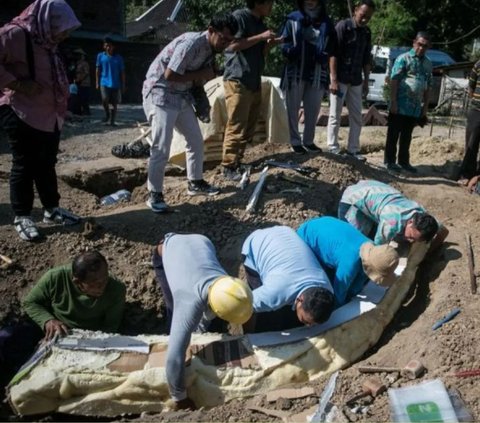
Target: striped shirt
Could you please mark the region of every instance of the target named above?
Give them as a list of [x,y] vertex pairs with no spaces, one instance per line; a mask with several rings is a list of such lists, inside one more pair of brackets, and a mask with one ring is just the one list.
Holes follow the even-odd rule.
[[402,236],[407,222],[412,218],[415,213],[425,213],[425,209],[420,205],[414,201],[407,199],[404,195],[394,188],[381,182],[372,180],[361,181],[354,185],[347,187],[342,196],[341,203],[350,204],[351,206],[345,217],[347,221],[363,233],[368,236],[375,224],[378,224],[374,239],[374,244],[379,245],[386,244],[392,240],[398,235]]
[[471,102],[471,109],[475,109],[480,111],[480,60],[475,63],[470,73],[469,82],[469,88],[473,95]]

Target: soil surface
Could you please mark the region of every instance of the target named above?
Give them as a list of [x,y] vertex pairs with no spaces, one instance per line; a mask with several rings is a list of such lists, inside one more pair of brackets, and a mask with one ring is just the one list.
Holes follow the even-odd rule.
[[[144,120],[141,107],[122,105],[119,117],[119,127],[102,126],[100,108],[94,107],[91,119],[69,123],[63,132],[57,169],[60,183],[61,205],[88,219],[88,223],[70,227],[39,225],[45,237],[41,242],[31,244],[20,240],[12,226],[13,216],[9,205],[8,180],[11,159],[6,139],[0,137],[0,253],[14,260],[14,266],[0,270],[0,324],[20,314],[20,301],[42,274],[51,267],[68,262],[85,248],[97,248],[107,257],[111,272],[127,285],[128,305],[122,329],[124,333],[158,333],[164,331],[162,295],[156,285],[151,264],[151,250],[162,235],[171,231],[202,233],[209,237],[217,247],[220,260],[229,273],[241,275],[240,247],[247,235],[257,228],[280,224],[296,227],[308,218],[320,215],[335,215],[340,196],[345,187],[363,178],[371,178],[390,183],[421,204],[448,227],[450,234],[440,253],[426,259],[418,270],[416,280],[406,300],[376,346],[365,354],[363,359],[340,372],[332,401],[342,412],[340,421],[387,421],[391,418],[387,393],[359,400],[356,408],[344,406],[346,400],[361,391],[361,385],[368,375],[360,374],[356,367],[367,364],[402,367],[411,359],[420,359],[428,370],[422,378],[410,382],[396,373],[376,375],[391,388],[415,384],[422,380],[441,379],[448,389],[457,389],[476,421],[480,419],[480,385],[477,377],[458,378],[453,375],[456,371],[480,368],[478,327],[480,323],[478,295],[471,295],[465,240],[465,234],[471,235],[474,255],[480,257],[479,196],[470,194],[449,179],[463,154],[464,128],[450,128],[439,121],[432,127],[416,128],[411,148],[411,161],[419,170],[418,174],[391,175],[381,167],[386,127],[364,127],[361,138],[362,148],[368,160],[367,165],[348,158],[326,153],[302,156],[294,155],[286,145],[264,144],[248,147],[245,162],[255,165],[251,183],[244,192],[222,179],[219,166],[209,166],[204,178],[221,187],[223,193],[214,198],[188,197],[186,191],[186,175],[170,173],[166,179],[165,198],[174,211],[157,216],[146,207],[146,160],[116,159],[110,153],[111,146],[131,141],[140,134],[135,122]],[[282,399],[269,403],[264,396],[236,400],[219,407],[188,412],[168,412],[152,416],[142,415],[136,419],[156,421],[281,421],[280,417],[251,410],[250,406],[262,407],[292,416],[315,407],[328,379],[323,378],[307,384],[315,389],[316,395],[292,400]],[[280,169],[271,169],[256,214],[247,214],[245,208],[261,169],[261,164],[265,159],[289,160],[318,169],[318,174],[297,192],[281,192],[294,189],[296,185],[277,179]],[[133,191],[131,201],[108,206],[99,206],[99,197],[125,187]],[[461,309],[460,314],[435,332],[431,325],[457,307]],[[317,145],[325,147],[325,127],[317,127]],[[41,205],[36,201],[33,217],[41,222]],[[348,128],[341,128],[341,139],[345,142]],[[289,170],[283,170],[284,175],[302,177]]]

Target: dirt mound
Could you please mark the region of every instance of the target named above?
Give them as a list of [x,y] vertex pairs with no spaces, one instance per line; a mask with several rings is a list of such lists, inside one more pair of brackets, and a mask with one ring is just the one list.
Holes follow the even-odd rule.
[[[392,184],[424,205],[450,229],[448,241],[440,254],[427,260],[418,272],[416,283],[404,305],[375,348],[366,354],[364,363],[402,367],[412,358],[421,359],[428,369],[424,379],[441,378],[449,388],[458,388],[476,418],[480,418],[479,388],[475,378],[458,379],[450,375],[455,371],[480,367],[478,355],[478,297],[470,295],[468,273],[464,253],[464,234],[471,233],[476,256],[480,253],[480,234],[478,230],[480,197],[470,195],[445,178],[459,161],[463,150],[462,133],[455,139],[445,139],[447,128],[438,127],[432,138],[425,129],[412,142],[412,163],[418,166],[419,176],[403,175],[395,177],[378,166],[382,161],[386,128],[365,128],[361,139],[370,164],[363,164],[352,159],[327,154],[296,156],[285,146],[267,144],[248,148],[246,160],[254,166],[251,184],[244,192],[222,179],[219,166],[207,171],[204,178],[222,188],[222,194],[214,198],[187,197],[185,176],[166,177],[165,199],[172,207],[173,213],[157,215],[145,207],[146,186],[135,183],[131,202],[102,207],[92,189],[86,190],[84,173],[99,171],[93,165],[75,178],[72,173],[61,175],[60,189],[62,205],[89,219],[88,223],[72,228],[39,226],[46,237],[41,243],[29,244],[21,241],[14,231],[8,197],[9,156],[0,150],[0,253],[15,259],[15,265],[5,270],[0,269],[0,322],[19,313],[21,299],[47,268],[69,261],[79,252],[88,248],[98,249],[107,257],[112,273],[127,284],[128,305],[122,329],[125,333],[157,333],[163,331],[163,307],[161,294],[156,286],[151,265],[151,249],[166,232],[190,232],[206,234],[216,245],[219,257],[228,272],[241,275],[240,248],[245,237],[255,229],[278,224],[296,227],[308,218],[320,215],[334,215],[343,188],[363,178],[374,178]],[[211,410],[170,413],[150,417],[142,416],[142,420],[185,421],[275,421],[280,419],[249,410],[248,404],[295,414],[318,404],[318,397],[268,402],[263,397],[234,401]],[[96,131],[97,126],[84,124],[68,129],[59,159],[60,165],[84,161],[109,158],[112,145],[128,142],[135,137],[136,130],[127,124],[112,132]],[[248,214],[245,209],[265,159],[294,162],[319,169],[314,179],[301,179],[307,186],[296,185],[278,178],[281,172],[289,177],[304,178],[293,171],[271,168],[256,214]],[[364,377],[353,366],[340,373],[333,401],[338,406],[360,389]],[[367,408],[364,414],[354,414],[344,406],[343,411],[349,421],[389,421],[388,397],[384,395],[366,402]],[[436,331],[431,331],[432,324],[457,306],[462,311],[453,321]],[[117,170],[111,190],[123,188],[130,177],[125,166]],[[410,383],[399,377],[388,380],[385,373],[382,378],[393,387]],[[325,379],[310,383],[319,395],[322,391]],[[40,221],[41,211],[37,203],[33,218]],[[321,143],[325,138],[322,128],[316,139]],[[144,166],[146,161],[138,161],[134,167]],[[343,128],[340,135],[345,139],[346,132]]]

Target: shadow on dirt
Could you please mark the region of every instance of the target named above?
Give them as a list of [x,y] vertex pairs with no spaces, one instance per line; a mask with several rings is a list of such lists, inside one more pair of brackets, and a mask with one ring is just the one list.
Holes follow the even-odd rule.
[[456,244],[446,242],[441,248],[441,250],[431,256],[427,256],[419,266],[416,275],[415,280],[407,294],[402,305],[397,312],[391,322],[385,329],[381,337],[375,346],[367,352],[360,360],[373,354],[389,343],[396,333],[412,325],[424,312],[429,305],[430,291],[430,284],[436,281],[446,266],[449,261],[458,260],[463,254],[456,248]]

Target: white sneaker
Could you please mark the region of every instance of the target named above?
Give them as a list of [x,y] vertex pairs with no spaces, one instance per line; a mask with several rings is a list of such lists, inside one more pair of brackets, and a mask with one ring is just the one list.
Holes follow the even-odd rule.
[[35,224],[32,220],[30,216],[16,216],[14,220],[14,226],[21,239],[27,241],[34,241],[39,239],[40,235],[38,229]]
[[341,154],[341,149],[338,147],[331,147],[333,148],[329,148],[328,152],[332,154],[339,155]]
[[347,152],[347,155],[357,160],[364,162],[366,162],[366,158],[362,155],[359,153],[355,153]]

